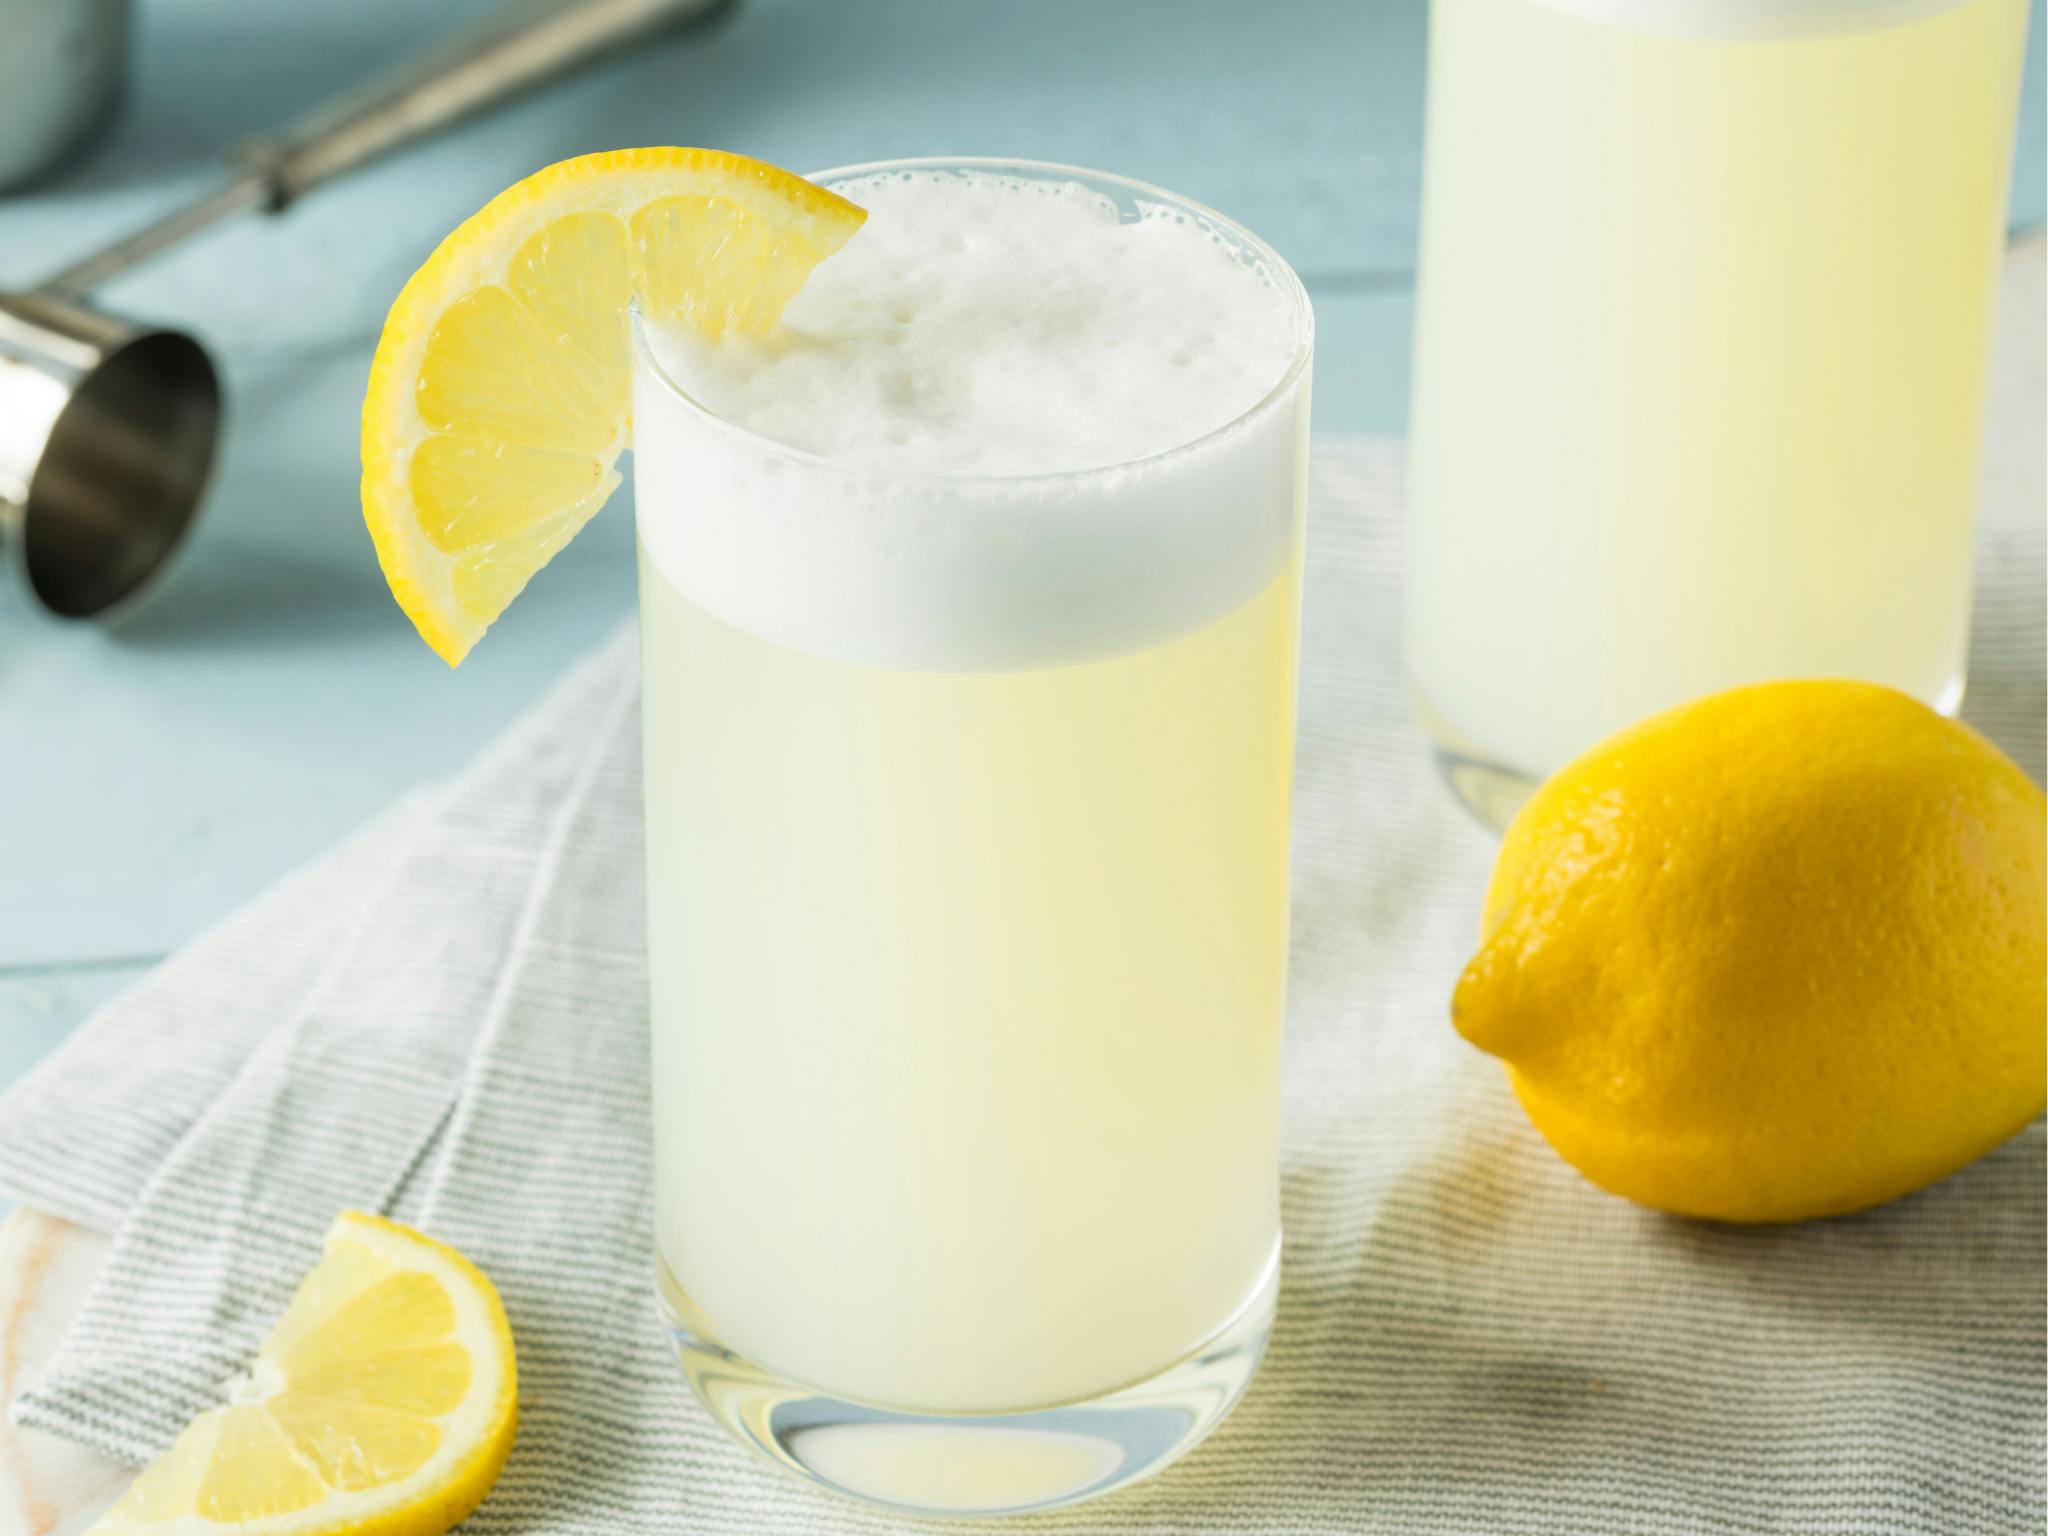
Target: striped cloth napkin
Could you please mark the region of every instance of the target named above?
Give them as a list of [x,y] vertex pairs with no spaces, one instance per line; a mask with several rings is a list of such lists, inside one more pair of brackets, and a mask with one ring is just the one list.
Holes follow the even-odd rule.
[[[1661,1217],[1590,1189],[1552,1155],[1522,1119],[1495,1064],[1464,1047],[1446,1025],[1446,993],[1469,948],[1493,845],[1441,789],[1407,711],[1397,658],[1401,478],[1394,448],[1321,448],[1313,460],[1285,1107],[1286,1281],[1265,1371],[1217,1438],[1152,1484],[1034,1524],[1070,1532],[2008,1532],[2039,1528],[2045,1501],[2043,1125],[1930,1191],[1855,1218],[1783,1229],[1739,1230]],[[0,1102],[0,1187],[27,1203],[116,1233],[106,1265],[48,1371],[13,1406],[20,1419],[138,1463],[163,1448],[250,1354],[339,1207],[386,1210],[460,1246],[499,1282],[519,1342],[524,1422],[511,1464],[470,1530],[554,1534],[934,1531],[828,1498],[762,1468],[697,1410],[668,1354],[652,1292],[635,654],[625,633],[584,664],[457,784],[412,799],[171,961]],[[1969,714],[2038,777],[2043,773],[2043,534],[2036,500],[1987,517]]]

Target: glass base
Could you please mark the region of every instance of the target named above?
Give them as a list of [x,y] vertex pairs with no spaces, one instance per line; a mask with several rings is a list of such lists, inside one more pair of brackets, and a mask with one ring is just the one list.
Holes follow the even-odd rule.
[[1493,760],[1491,755],[1463,740],[1435,710],[1411,677],[1408,690],[1412,712],[1431,740],[1434,760],[1447,787],[1466,810],[1495,834],[1503,833],[1541,779]]
[[1014,1412],[942,1413],[909,1411],[842,1399],[802,1385],[741,1357],[682,1319],[692,1310],[662,1265],[659,1291],[685,1376],[715,1420],[771,1463],[813,1484],[866,1503],[915,1514],[990,1516],[1031,1513],[1098,1497],[1150,1476],[1186,1454],[1224,1419],[1252,1380],[1267,1344],[1278,1293],[1278,1249],[1259,1284],[1230,1322],[1201,1349],[1152,1377],[1097,1398]]
[[1461,804],[1492,832],[1502,833],[1537,786],[1538,780],[1501,765],[1470,756],[1440,742],[1435,742],[1433,755],[1441,777]]
[[[1479,821],[1497,834],[1504,833],[1518,811],[1542,781],[1542,775],[1528,773],[1492,760],[1491,755],[1464,741],[1433,708],[1411,680],[1409,692],[1412,710],[1431,740],[1434,758],[1441,776],[1457,800]],[[1937,696],[1926,701],[1939,713],[1954,719],[1959,715],[1966,680],[1959,672]]]

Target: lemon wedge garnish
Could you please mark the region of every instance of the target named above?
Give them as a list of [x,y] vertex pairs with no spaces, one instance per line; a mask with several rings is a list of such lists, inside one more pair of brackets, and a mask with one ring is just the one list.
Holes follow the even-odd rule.
[[322,1259],[307,1273],[249,1373],[230,1388],[230,1404],[201,1414],[90,1531],[89,1536],[427,1536],[437,1536],[467,1516],[490,1490],[512,1446],[517,1418],[514,1348],[503,1308],[490,1281],[459,1253],[399,1223],[348,1211],[329,1227]]
[[362,416],[362,497],[365,515],[390,590],[430,646],[453,666],[532,577],[600,508],[620,480],[614,463],[630,439],[629,305],[637,299],[644,314],[714,335],[767,333],[815,265],[842,246],[865,220],[864,210],[792,174],[742,156],[695,148],[645,148],[590,154],[555,164],[510,187],[452,232],[408,282],[388,314],[370,372]]

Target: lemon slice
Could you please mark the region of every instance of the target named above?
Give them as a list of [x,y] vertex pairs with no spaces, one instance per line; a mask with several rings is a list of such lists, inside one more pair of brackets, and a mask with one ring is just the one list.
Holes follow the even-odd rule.
[[452,232],[407,283],[387,316],[366,387],[361,436],[363,510],[391,591],[429,645],[453,666],[532,577],[603,504],[619,481],[614,462],[630,440],[628,308],[636,297],[644,313],[713,335],[766,333],[816,264],[841,247],[866,218],[862,209],[792,174],[741,156],[694,148],[646,148],[590,154],[555,164],[510,187]]
[[457,1252],[403,1225],[348,1211],[329,1227],[323,1259],[305,1276],[250,1372],[230,1389],[231,1403],[200,1415],[88,1533],[99,1536],[436,1536],[464,1518],[490,1490],[513,1443],[517,1415],[514,1349],[503,1308],[490,1281]]

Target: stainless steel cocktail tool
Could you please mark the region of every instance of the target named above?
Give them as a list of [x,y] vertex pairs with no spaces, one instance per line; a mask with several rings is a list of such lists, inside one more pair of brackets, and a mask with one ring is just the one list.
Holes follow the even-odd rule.
[[0,542],[36,603],[63,618],[102,616],[137,598],[191,525],[208,475],[220,426],[222,394],[218,373],[200,343],[183,333],[106,314],[84,301],[96,286],[234,212],[281,210],[320,183],[668,24],[715,8],[721,0],[555,0],[517,5],[278,132],[241,146],[228,159],[229,178],[189,204],[57,273],[29,293],[0,293]]

